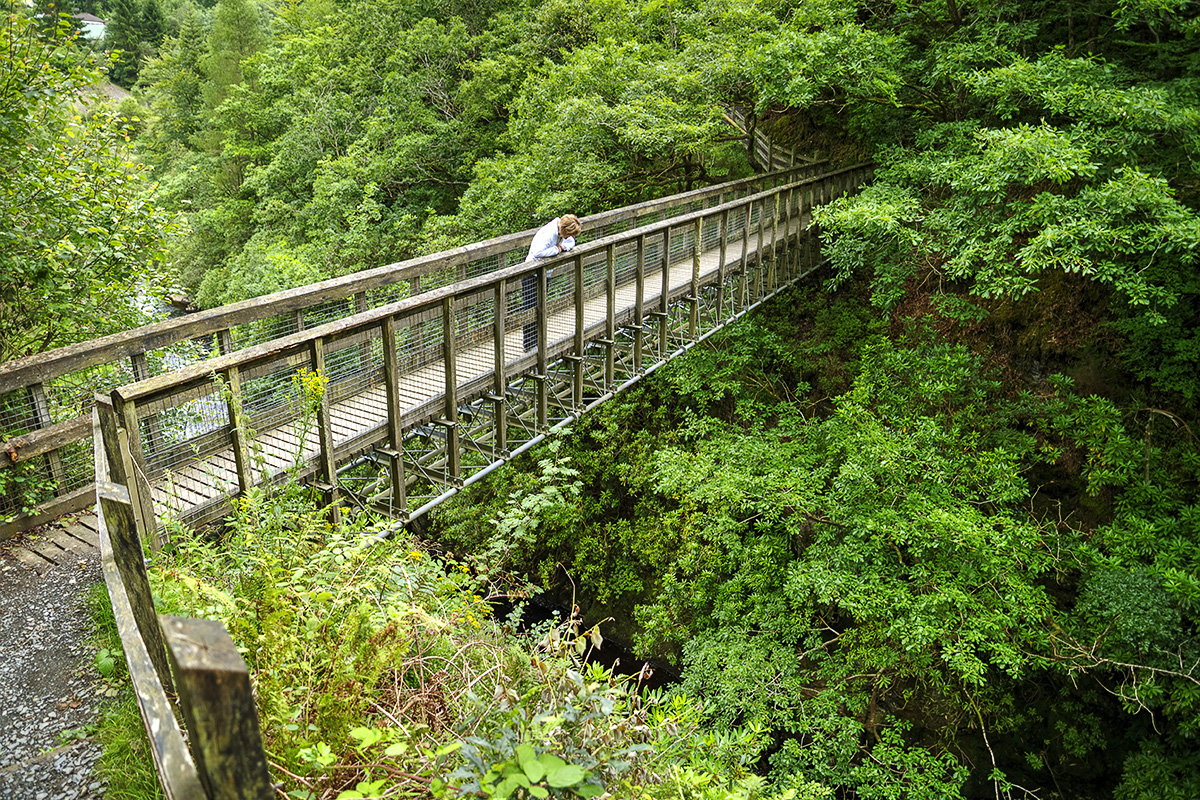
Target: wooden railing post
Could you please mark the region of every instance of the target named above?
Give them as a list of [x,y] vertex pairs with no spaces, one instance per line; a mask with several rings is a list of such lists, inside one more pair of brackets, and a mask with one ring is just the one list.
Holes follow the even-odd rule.
[[724,316],[724,306],[726,298],[725,281],[729,227],[729,210],[725,209],[721,213],[719,220],[719,250],[717,272],[717,300],[716,321],[719,325]]
[[704,216],[696,220],[694,235],[691,284],[689,299],[689,339],[694,341],[698,337],[700,290],[699,282],[700,274],[701,250],[703,243],[703,226]]
[[[29,386],[29,392],[35,426],[39,429],[49,428],[53,423],[43,385],[40,381]],[[58,488],[65,485],[65,474],[58,450],[54,449],[46,453],[49,476]]]
[[[446,454],[445,473],[447,481],[453,485],[461,485],[460,449],[458,417],[458,392],[456,359],[457,355],[455,329],[456,325],[455,295],[448,295],[442,302],[443,336],[444,393],[443,416],[438,422],[444,427],[446,435]],[[541,345],[538,351],[545,351],[544,333],[540,339]]]
[[274,795],[248,670],[228,633],[219,621],[162,616],[161,622],[190,739],[191,750],[201,782],[211,800],[271,800]]
[[548,368],[549,364],[547,355],[548,345],[548,275],[545,267],[538,267],[535,272],[536,286],[537,364],[537,373],[534,377],[537,384],[537,399],[536,422],[538,430],[546,430],[549,426]]
[[784,232],[782,270],[781,281],[786,284],[794,278],[794,272],[792,268],[792,261],[794,254],[792,227],[793,220],[795,185],[787,189],[784,199]]
[[738,289],[735,296],[734,307],[734,314],[740,313],[747,304],[747,299],[749,283],[749,232],[752,213],[752,201],[746,201],[742,230],[742,249],[741,266]]
[[574,287],[575,324],[574,337],[574,352],[572,398],[573,408],[578,409],[582,408],[583,402],[585,328],[584,281],[583,261],[581,256],[576,256],[573,261]]
[[507,439],[507,366],[506,343],[507,285],[505,281],[501,280],[496,282],[493,293],[494,307],[493,332],[493,389],[492,396],[495,431],[495,448],[502,457],[509,454]]
[[798,187],[793,190],[791,198],[792,204],[792,212],[795,223],[795,234],[790,248],[792,252],[791,265],[791,275],[793,280],[799,278],[801,274],[801,250],[804,226],[803,211],[803,191]]
[[671,279],[670,278],[670,251],[672,236],[672,230],[669,226],[663,229],[663,249],[660,296],[658,313],[659,321],[659,331],[658,352],[659,358],[663,358],[668,351],[669,315],[668,311]]
[[766,293],[773,292],[777,287],[777,263],[781,249],[779,237],[780,192],[776,191],[772,197],[772,217],[771,222],[772,242],[770,261],[767,271]]
[[644,340],[643,331],[644,308],[645,270],[645,234],[638,235],[636,257],[634,340],[634,366],[635,372],[641,373]]
[[[136,625],[161,684],[168,693],[173,691],[171,674],[163,639],[158,623],[146,570],[145,552],[142,546],[135,509],[125,488],[118,484],[102,480],[97,482],[97,501],[104,516],[112,557],[126,592]],[[117,435],[115,418],[105,419],[103,411],[100,424],[105,438]]]
[[252,464],[249,452],[249,438],[246,426],[246,416],[243,410],[241,395],[240,372],[238,366],[231,366],[226,372],[226,403],[234,457],[240,492],[247,492],[255,483],[252,472]]
[[[341,524],[341,513],[337,483],[337,478],[333,436],[330,416],[331,406],[329,395],[329,383],[321,394],[316,413],[319,445],[317,488],[323,493],[323,501],[328,505],[330,523],[336,526]],[[322,338],[312,339],[310,347],[310,358],[313,371],[323,378],[327,376],[325,360],[325,346]],[[301,402],[308,402],[308,397],[301,397]],[[299,431],[303,436],[306,431]],[[300,392],[305,392],[304,386]]]
[[112,395],[112,404],[128,443],[123,453],[126,464],[126,485],[138,519],[138,532],[149,544],[152,551],[157,552],[161,547],[150,484],[146,472],[136,405],[133,401],[125,401],[118,388]]
[[752,302],[756,302],[764,296],[766,269],[764,265],[766,259],[763,252],[764,247],[766,223],[766,199],[759,199],[759,210],[756,253],[756,266],[752,288]]
[[383,322],[382,339],[385,388],[387,403],[388,448],[383,451],[385,456],[389,459],[390,473],[391,504],[393,511],[403,520],[407,520],[406,481],[404,472],[403,451],[402,409],[399,389],[400,373],[397,354],[395,317],[389,315]]
[[[145,420],[146,424],[147,434],[145,445],[146,450],[153,453],[161,448],[163,439],[162,429],[157,415],[152,415]],[[144,352],[138,352],[131,356],[131,363],[135,380],[140,382],[150,377],[146,356]]]
[[605,348],[605,370],[604,387],[605,391],[611,390],[615,383],[615,337],[616,333],[615,316],[616,293],[615,254],[614,245],[610,244],[606,247],[606,304],[605,337],[603,344]]
[[[370,341],[366,341],[359,345],[358,352],[359,372],[367,372],[371,364],[371,345]],[[353,297],[353,313],[356,314],[364,312],[368,310],[368,301],[366,291],[356,293]],[[370,383],[374,384],[373,379]]]

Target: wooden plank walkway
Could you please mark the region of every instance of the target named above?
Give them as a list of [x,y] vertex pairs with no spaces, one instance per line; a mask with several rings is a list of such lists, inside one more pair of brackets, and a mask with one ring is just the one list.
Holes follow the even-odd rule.
[[[228,448],[167,471],[151,482],[155,513],[160,517],[188,519],[196,509],[222,502],[238,493],[238,476],[232,448]],[[256,433],[253,448],[256,474],[264,472],[276,480],[294,465],[308,463],[320,454],[319,433],[315,424],[302,432],[294,421]],[[335,447],[385,429],[388,411],[386,389],[381,380],[363,391],[331,405],[330,421]],[[405,411],[422,408],[442,397],[444,390],[444,364],[438,359],[405,373],[398,384]],[[459,386],[478,384],[492,375],[494,362],[493,343],[490,338],[474,346],[462,347],[456,351],[456,372]],[[506,370],[511,379],[536,370],[536,361],[523,349],[521,325],[513,325],[504,338]],[[547,328],[551,347],[574,340],[576,315],[573,303],[548,315]],[[642,307],[646,316],[659,308],[662,291],[661,254],[656,265],[645,264]],[[603,337],[608,310],[608,296],[602,292],[584,303],[584,329],[593,329],[592,339]],[[691,287],[694,268],[691,247],[670,267],[668,296]],[[720,253],[717,241],[699,253],[699,287],[713,286],[718,278]],[[617,285],[614,304],[616,320],[629,319],[634,312],[637,291],[636,278]],[[727,273],[739,269],[743,259],[742,235],[740,229],[727,237],[725,265]],[[807,227],[808,213],[786,225],[780,222],[780,241],[787,241]],[[747,249],[753,257],[760,239],[756,222],[752,221]],[[762,252],[771,252],[774,232],[769,225],[762,231]]]
[[39,575],[61,564],[76,565],[99,554],[98,522],[94,513],[79,514],[75,519],[65,518],[43,526],[33,533],[26,533],[15,541],[0,547],[0,552],[5,552],[19,562],[34,569]]

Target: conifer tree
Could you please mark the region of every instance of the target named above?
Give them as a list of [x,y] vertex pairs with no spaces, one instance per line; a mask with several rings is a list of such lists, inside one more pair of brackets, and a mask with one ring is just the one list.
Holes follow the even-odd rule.
[[141,13],[135,0],[114,0],[113,11],[107,23],[105,33],[105,47],[110,51],[120,51],[110,70],[110,80],[126,88],[130,88],[136,83],[139,69],[138,58],[138,46],[141,39],[140,34]]
[[183,7],[178,37],[164,40],[160,56],[150,61],[143,70],[143,83],[149,88],[151,100],[158,122],[156,129],[159,144],[173,142],[189,148],[194,145],[193,138],[200,128],[204,113],[203,87],[204,83],[203,61],[205,53],[202,30],[194,8],[190,3]]
[[209,39],[209,53],[205,64],[208,81],[204,91],[206,103],[213,110],[227,98],[230,87],[243,83],[242,61],[259,51],[265,41],[256,7],[251,0],[219,0],[214,13],[213,24]]
[[162,42],[165,32],[165,19],[158,0],[146,0],[141,9],[139,23],[139,37],[141,42],[157,47]]

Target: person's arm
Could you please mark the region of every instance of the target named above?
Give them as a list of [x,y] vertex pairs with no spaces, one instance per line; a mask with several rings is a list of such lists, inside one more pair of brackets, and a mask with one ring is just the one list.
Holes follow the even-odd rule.
[[567,237],[561,240],[561,251],[568,251],[572,249],[575,245],[575,241],[574,237]]
[[527,260],[538,258],[547,258],[557,255],[559,251],[558,244],[558,220],[556,217],[537,231],[531,244]]

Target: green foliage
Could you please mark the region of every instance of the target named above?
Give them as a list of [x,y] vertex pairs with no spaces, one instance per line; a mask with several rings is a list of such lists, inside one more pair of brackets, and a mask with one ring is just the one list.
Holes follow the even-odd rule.
[[[224,0],[208,42],[199,16],[143,70],[152,119],[138,141],[161,174],[163,200],[191,214],[195,235],[175,252],[188,284],[213,305],[534,225],[567,209],[583,214],[748,172],[743,143],[723,115],[730,102],[810,155],[878,161],[874,185],[816,212],[837,295],[801,291],[711,339],[528,460],[532,468],[471,486],[438,528],[446,545],[475,555],[443,568],[419,553],[367,556],[351,534],[253,494],[237,512],[227,554],[205,551],[165,596],[222,614],[259,670],[272,743],[300,775],[347,797],[405,791],[453,794],[443,775],[476,795],[565,796],[600,784],[616,797],[942,797],[1030,793],[1133,797],[1194,795],[1195,734],[1200,727],[1196,400],[1200,395],[1197,50],[1194,9],[1172,0],[1045,1],[761,4],[700,2],[283,3],[250,49],[235,47]],[[566,574],[586,588],[585,614],[543,638],[533,660],[490,636],[484,598],[529,591],[522,574],[551,585]],[[640,648],[682,663],[685,678],[674,697],[648,697],[573,660],[592,645],[595,620],[636,608]],[[397,726],[374,708],[426,707],[444,695],[449,713]],[[431,658],[471,675],[462,685],[434,676]]]
[[705,87],[696,74],[669,49],[651,43],[625,42],[605,39],[567,54],[562,67],[542,72],[526,81],[524,90],[513,103],[515,118],[508,134],[520,149],[479,163],[473,180],[463,197],[459,218],[492,233],[529,227],[533,221],[570,208],[581,215],[658,195],[667,187],[690,188],[694,182],[726,174],[736,149],[713,146],[725,124],[718,110],[705,100]]
[[229,95],[231,87],[241,84],[244,79],[242,63],[261,49],[265,40],[256,5],[252,0],[217,0],[208,45],[208,53],[204,62],[204,71],[208,80],[203,89],[205,101],[209,109],[217,109]]
[[579,472],[569,466],[570,459],[562,454],[564,439],[570,432],[566,430],[556,433],[546,447],[546,457],[537,461],[538,478],[536,487],[529,490],[516,489],[509,497],[505,507],[490,523],[495,532],[477,553],[482,576],[492,575],[511,568],[516,561],[515,553],[525,550],[536,542],[535,534],[543,519],[562,512],[579,497],[582,484],[578,479]]
[[148,63],[142,70],[141,79],[150,94],[155,98],[156,114],[151,141],[157,139],[160,147],[166,146],[185,147],[191,145],[204,119],[202,90],[204,78],[202,66],[203,40],[200,24],[192,4],[185,4],[178,35],[163,42],[159,57]]
[[[0,522],[7,523],[31,512],[41,503],[53,497],[54,483],[47,474],[41,459],[31,459],[15,463],[0,471],[0,496],[4,502]],[[6,441],[13,437],[0,432],[0,441]]]
[[201,307],[210,308],[320,281],[326,277],[319,268],[299,258],[285,241],[268,244],[253,240],[225,267],[215,269],[206,273],[198,288],[196,298]]
[[0,174],[0,362],[133,326],[145,318],[134,301],[133,286],[152,292],[169,278],[161,269],[166,237],[177,229],[174,219],[149,200],[151,189],[140,166],[131,161],[126,144],[127,123],[99,105],[82,114],[75,104],[83,102],[80,93],[98,80],[101,62],[80,55],[69,46],[71,28],[65,19],[47,32],[10,7],[0,31],[0,128],[0,156],[6,167]]
[[[1114,786],[1127,746],[1121,712],[1167,719],[1181,735],[1195,720],[1197,636],[1187,614],[1200,597],[1188,489],[1197,480],[1194,442],[1172,436],[1170,416],[1146,410],[1135,415],[1107,398],[1078,396],[1061,376],[1028,391],[1015,391],[966,349],[925,331],[899,343],[873,339],[848,298],[812,322],[810,339],[788,343],[773,329],[795,321],[768,313],[764,327],[743,323],[649,381],[636,399],[617,400],[572,436],[571,455],[584,486],[576,514],[541,520],[525,550],[525,564],[564,564],[594,592],[591,615],[636,603],[640,649],[680,657],[683,692],[705,704],[718,731],[745,724],[770,730],[777,743],[768,754],[775,786],[800,777],[878,797],[901,785],[903,796],[947,797],[967,790],[968,772],[953,754],[961,748],[993,765],[969,778],[1003,787],[1044,780],[1082,759],[1111,759]],[[825,362],[845,367],[858,354],[855,380],[826,402],[784,389]],[[1061,519],[1066,496],[1106,506],[1111,524],[1085,531]],[[1011,748],[1051,723],[1060,731],[1030,768]],[[1062,695],[1030,708],[1012,704],[1012,696],[1059,685]],[[1081,679],[1113,691],[1115,703],[1094,695],[1081,703],[1068,688]]]
[[[950,6],[951,20],[934,4],[922,4],[921,19],[901,8],[852,18],[831,10],[803,15],[753,65],[763,98],[816,108],[837,103],[845,122],[822,118],[876,143],[879,167],[873,187],[815,212],[833,243],[829,251],[840,285],[855,273],[873,276],[873,302],[890,311],[912,294],[962,293],[984,300],[1007,300],[1050,290],[1063,275],[1079,275],[1094,287],[1112,330],[1121,331],[1118,354],[1137,377],[1190,400],[1196,397],[1195,299],[1200,236],[1195,178],[1200,112],[1189,68],[1198,59],[1186,12],[1177,4],[1102,3],[1094,7],[1085,48],[1072,15],[1049,3],[996,5],[989,13]],[[1048,302],[1024,308],[1046,316],[1069,313]],[[1083,335],[1102,341],[1108,333],[1094,325]],[[994,302],[976,305],[983,310],[1004,307]]]
[[139,69],[138,59],[139,29],[140,13],[136,0],[114,0],[112,11],[105,27],[105,35],[104,39],[106,48],[117,53],[110,72],[111,79],[116,83],[128,88],[133,86],[137,81]]
[[618,677],[586,659],[605,644],[598,625],[584,627],[579,617],[535,628],[527,642],[503,635],[488,619],[490,608],[478,593],[488,581],[464,564],[438,563],[404,539],[386,539],[363,521],[332,531],[317,510],[305,510],[303,491],[291,485],[279,493],[247,492],[237,502],[226,536],[218,544],[176,536],[176,549],[150,571],[159,611],[220,618],[252,670],[266,748],[289,775],[290,797],[355,798],[414,792],[436,796],[591,797],[607,791],[631,797],[663,786],[663,797],[748,797],[741,785],[763,743],[763,731],[753,728],[720,734],[705,730],[702,707],[685,697],[642,693],[633,677]]
[[461,746],[462,763],[447,780],[461,794],[497,797],[592,797],[606,792],[620,796],[660,786],[665,796],[692,796],[696,788],[709,784],[711,789],[730,788],[747,777],[747,770],[764,744],[762,729],[750,727],[719,735],[705,730],[703,709],[683,694],[641,693],[632,677],[618,677],[596,663],[584,663],[591,651],[604,645],[598,624],[585,631],[581,618],[574,614],[567,622],[546,629],[531,660],[542,680],[523,694],[510,687],[503,690],[500,708],[480,709],[462,722],[465,730],[489,729],[490,735],[465,735]]

